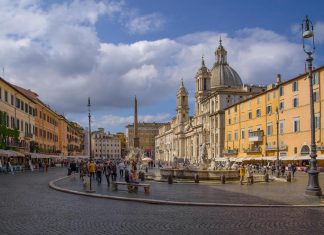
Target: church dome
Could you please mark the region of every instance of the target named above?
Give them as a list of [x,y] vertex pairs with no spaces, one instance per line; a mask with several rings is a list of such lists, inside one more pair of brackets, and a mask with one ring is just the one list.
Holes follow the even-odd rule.
[[243,84],[241,79],[237,72],[227,64],[227,52],[223,46],[222,45],[222,40],[220,40],[220,44],[216,51],[215,50],[216,61],[213,67],[210,72],[211,74],[211,88],[213,88],[223,86],[229,86],[233,87],[242,86]]

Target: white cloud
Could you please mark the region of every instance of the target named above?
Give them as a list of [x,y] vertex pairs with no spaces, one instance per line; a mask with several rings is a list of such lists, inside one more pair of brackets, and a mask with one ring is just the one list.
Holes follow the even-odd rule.
[[[105,115],[98,120],[94,122],[93,126],[97,128],[102,127],[110,127],[110,128],[118,126],[125,126],[134,122],[134,116],[123,116],[109,115]],[[138,118],[140,123],[141,122],[167,122],[172,117],[168,114],[159,114],[155,115],[147,115],[141,116],[141,114]]]
[[[47,9],[42,9],[37,1],[26,1],[21,5],[7,0],[6,4],[0,2],[0,25],[3,30],[0,33],[0,66],[5,68],[5,78],[18,85],[35,90],[42,99],[60,112],[70,113],[85,112],[87,97],[91,95],[94,111],[115,107],[132,107],[132,99],[136,93],[143,106],[155,104],[160,101],[174,99],[181,78],[183,78],[192,98],[195,85],[194,77],[200,65],[203,53],[207,64],[210,69],[215,61],[214,52],[218,45],[221,32],[200,32],[186,35],[173,39],[163,39],[152,41],[141,41],[128,44],[115,44],[101,41],[98,37],[95,26],[100,16],[114,17],[122,12],[125,6],[113,2],[91,1],[74,1],[52,6]],[[241,76],[244,83],[267,84],[273,82],[277,73],[282,73],[284,79],[289,79],[303,71],[304,56],[299,44],[294,43],[272,31],[259,28],[243,29],[232,35],[222,33],[223,44],[228,52],[228,62]],[[97,121],[100,125],[122,125],[132,122],[132,117],[121,117],[111,115]],[[144,116],[143,121],[157,121],[169,119],[168,113],[155,116]],[[143,27],[154,28],[153,17],[143,16]],[[135,15],[133,19],[137,18],[141,19],[141,15]]]
[[149,14],[145,15],[139,15],[136,13],[134,14],[129,14],[127,17],[128,19],[125,25],[128,30],[131,34],[142,34],[153,31],[157,31],[163,28],[164,24],[165,24],[165,20],[160,14],[156,13]]

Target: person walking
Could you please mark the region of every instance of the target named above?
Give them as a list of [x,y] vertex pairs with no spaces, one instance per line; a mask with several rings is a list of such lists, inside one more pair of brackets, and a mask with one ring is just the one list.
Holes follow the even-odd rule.
[[108,163],[107,161],[104,166],[104,173],[106,177],[108,188],[110,185],[110,178],[111,174],[112,170],[111,172],[111,167]]
[[117,176],[116,178],[117,174],[117,167],[115,163],[113,163],[112,166],[112,181],[116,181],[116,180]]
[[122,178],[124,174],[123,175],[124,171],[125,165],[123,161],[121,161],[118,165],[120,178]]
[[103,167],[102,163],[98,162],[97,161],[96,168],[96,176],[98,184],[101,184],[102,175]]
[[240,184],[243,185],[243,182],[245,173],[245,169],[243,164],[242,164],[239,169],[240,179]]
[[93,179],[96,171],[96,165],[93,161],[92,159],[90,163],[89,162],[88,170],[91,178],[92,177],[93,177]]

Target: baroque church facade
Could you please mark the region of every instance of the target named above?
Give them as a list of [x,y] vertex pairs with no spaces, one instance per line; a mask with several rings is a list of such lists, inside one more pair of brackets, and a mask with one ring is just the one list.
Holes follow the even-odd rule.
[[227,53],[220,39],[219,45],[215,52],[216,61],[211,69],[206,68],[203,58],[195,78],[196,89],[195,90],[195,108],[193,117],[189,117],[188,93],[182,80],[177,93],[176,116],[169,122],[159,128],[159,133],[155,138],[155,159],[159,161],[168,162],[172,162],[174,157],[186,159],[193,163],[199,162],[199,157],[202,147],[206,148],[209,160],[226,156],[226,149],[224,149],[225,129],[225,119],[224,109],[229,106],[259,93],[265,90],[264,86],[244,85],[239,75],[227,62]]

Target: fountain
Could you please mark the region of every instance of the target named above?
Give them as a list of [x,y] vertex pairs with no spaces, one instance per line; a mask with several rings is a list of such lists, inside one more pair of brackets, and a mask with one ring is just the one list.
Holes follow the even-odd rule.
[[232,164],[228,158],[224,158],[225,164],[216,163],[215,159],[209,159],[208,156],[206,145],[202,144],[200,147],[200,152],[199,157],[197,161],[192,164],[189,159],[186,159],[174,157],[173,162],[173,166],[170,168],[164,168],[160,169],[160,173],[162,178],[167,179],[171,175],[176,179],[194,179],[197,174],[200,180],[220,180],[221,176],[225,175],[226,179],[239,179],[239,173],[237,164]]

